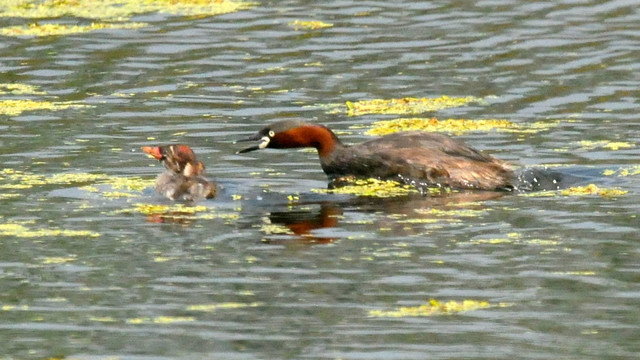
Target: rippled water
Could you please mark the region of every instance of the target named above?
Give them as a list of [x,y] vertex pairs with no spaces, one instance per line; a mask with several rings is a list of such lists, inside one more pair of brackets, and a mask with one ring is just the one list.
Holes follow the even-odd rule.
[[[160,13],[139,14],[131,20],[150,23],[137,30],[106,30],[65,36],[0,38],[0,82],[36,85],[45,95],[0,94],[0,99],[30,99],[77,102],[91,107],[30,111],[15,115],[0,115],[0,136],[3,195],[0,199],[0,345],[1,359],[486,359],[637,359],[640,351],[639,185],[638,175],[620,176],[621,170],[638,165],[638,99],[640,84],[640,12],[636,1],[323,1],[263,1],[254,8],[219,16],[176,16]],[[460,136],[472,145],[519,165],[561,165],[565,171],[583,175],[598,186],[629,191],[616,198],[596,196],[492,196],[463,194],[444,198],[367,199],[311,192],[327,185],[314,152],[272,150],[236,156],[233,141],[276,119],[299,117],[334,127],[346,143],[367,140],[364,130],[375,121],[396,118],[392,115],[347,116],[344,111],[329,112],[326,105],[379,98],[438,97],[443,95],[484,97],[484,102],[421,115],[441,118],[506,119],[520,126],[540,122],[553,125],[534,133],[472,132]],[[209,208],[203,214],[168,217],[139,213],[134,204],[170,205],[150,188],[129,192],[106,183],[140,177],[150,183],[162,169],[139,150],[142,145],[179,142],[191,145],[224,190],[218,199],[201,203]],[[489,302],[489,308],[418,316],[378,317],[374,313],[428,304],[429,300]],[[319,20],[334,26],[319,30],[294,29],[294,20]],[[104,178],[54,182],[61,173],[91,173]],[[41,181],[23,189],[16,171]],[[24,25],[25,19],[0,18],[0,26]],[[59,20],[73,25],[77,19],[66,17]]]

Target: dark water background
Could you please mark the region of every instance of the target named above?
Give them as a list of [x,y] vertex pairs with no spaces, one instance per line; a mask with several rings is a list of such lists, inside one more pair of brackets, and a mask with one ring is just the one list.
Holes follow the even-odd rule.
[[[149,188],[136,198],[110,198],[80,189],[86,184],[53,184],[3,191],[20,195],[0,200],[0,224],[27,220],[29,229],[88,230],[100,237],[51,234],[30,237],[0,236],[0,359],[640,359],[639,176],[602,176],[602,171],[638,165],[638,146],[618,150],[580,145],[583,140],[639,144],[640,12],[637,1],[263,1],[253,9],[212,17],[187,17],[153,13],[133,17],[151,26],[136,30],[111,30],[44,38],[0,38],[0,83],[17,82],[38,86],[59,101],[80,101],[94,107],[0,115],[0,166],[46,177],[70,171],[152,179],[162,170],[139,151],[139,146],[175,142],[189,143],[224,189],[221,198],[203,203],[225,216],[175,222],[157,222],[137,212],[118,212],[137,203],[169,204]],[[443,118],[499,118],[523,125],[541,121],[560,123],[539,133],[475,132],[461,136],[475,146],[519,165],[563,165],[563,169],[593,176],[596,184],[629,191],[616,199],[597,196],[545,197],[508,196],[496,199],[441,199],[365,200],[311,193],[327,184],[314,152],[274,151],[237,155],[232,141],[278,119],[298,116],[340,130],[345,143],[369,138],[353,126],[398,116],[329,114],[322,105],[377,98],[436,97],[443,95],[485,97],[487,102],[421,115]],[[490,308],[448,315],[390,318],[370,317],[369,311],[423,305],[430,299],[489,301]],[[297,32],[289,23],[299,19],[334,23],[330,29]],[[302,223],[312,236],[270,234],[269,228]],[[2,27],[19,23],[16,19],[1,18]]]

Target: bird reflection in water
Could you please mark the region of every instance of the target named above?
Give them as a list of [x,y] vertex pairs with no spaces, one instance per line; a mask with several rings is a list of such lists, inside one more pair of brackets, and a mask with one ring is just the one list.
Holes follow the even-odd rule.
[[[269,234],[262,242],[270,244],[328,244],[345,237],[336,231],[320,231],[321,229],[338,228],[340,221],[344,219],[344,213],[351,211],[371,214],[376,213],[381,213],[392,216],[405,216],[412,219],[430,219],[434,219],[434,215],[426,211],[420,211],[427,209],[463,209],[485,208],[484,201],[493,200],[505,196],[504,192],[495,191],[491,192],[463,191],[437,196],[424,197],[420,195],[397,198],[357,198],[346,201],[326,202],[320,202],[318,207],[308,203],[300,204],[294,210],[271,212],[268,219],[272,225],[283,226],[289,231],[287,236]],[[376,226],[386,228],[398,234],[412,235],[412,229],[390,217],[388,221],[383,220]]]

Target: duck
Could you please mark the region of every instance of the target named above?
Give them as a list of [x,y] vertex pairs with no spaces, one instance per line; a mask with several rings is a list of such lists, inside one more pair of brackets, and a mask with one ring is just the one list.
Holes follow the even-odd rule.
[[331,182],[339,184],[345,179],[372,178],[396,181],[414,186],[425,193],[425,189],[436,187],[465,190],[513,191],[516,187],[514,183],[514,171],[508,163],[476,149],[459,140],[443,134],[420,131],[410,131],[391,134],[353,145],[345,145],[331,129],[323,125],[309,123],[294,118],[275,122],[264,127],[255,134],[235,142],[257,141],[257,144],[238,151],[238,154],[265,149],[315,148],[318,153],[321,167]]
[[151,156],[164,164],[166,171],[159,175],[157,179],[155,188],[157,192],[172,200],[180,200],[193,202],[208,199],[214,198],[216,194],[216,187],[215,183],[209,182],[205,176],[205,168],[203,163],[196,159],[196,155],[189,146],[180,144],[175,145],[157,146],[146,146],[142,147],[143,152]]

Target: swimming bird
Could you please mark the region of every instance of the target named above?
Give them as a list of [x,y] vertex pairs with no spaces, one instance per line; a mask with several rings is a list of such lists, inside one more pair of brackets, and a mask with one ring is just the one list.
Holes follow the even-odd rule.
[[354,145],[344,145],[331,129],[325,126],[307,123],[300,120],[284,120],[267,125],[254,135],[238,141],[258,141],[256,145],[237,151],[243,153],[262,149],[313,148],[317,149],[322,168],[332,182],[338,182],[346,178],[374,178],[397,181],[415,186],[419,189],[434,187],[461,189],[491,190],[510,191],[514,190],[514,172],[507,163],[475,149],[461,141],[442,134],[420,131],[415,131],[395,133]]
[[213,198],[216,194],[216,188],[215,183],[210,183],[205,177],[205,169],[203,163],[197,160],[195,155],[191,148],[185,145],[177,144],[178,145],[156,146],[151,147],[149,146],[142,147],[143,151],[163,163],[166,169],[157,179],[156,184],[156,191],[173,200],[198,201],[207,198]]

